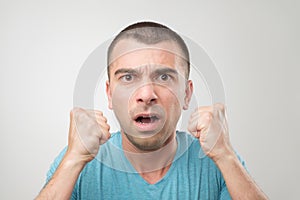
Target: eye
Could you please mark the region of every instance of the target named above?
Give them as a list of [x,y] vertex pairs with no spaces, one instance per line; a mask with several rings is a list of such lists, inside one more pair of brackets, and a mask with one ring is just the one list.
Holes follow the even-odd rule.
[[122,81],[125,82],[129,82],[133,81],[134,78],[133,75],[129,74],[127,74],[120,77],[121,82]]
[[159,76],[159,80],[163,81],[167,81],[171,79],[171,77],[167,74],[162,74]]

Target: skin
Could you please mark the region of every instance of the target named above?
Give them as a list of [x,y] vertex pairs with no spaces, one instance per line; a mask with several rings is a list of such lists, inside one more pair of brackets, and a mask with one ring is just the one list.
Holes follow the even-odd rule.
[[[166,173],[171,165],[176,151],[177,145],[175,137],[176,125],[183,109],[187,109],[193,92],[193,82],[186,79],[186,70],[176,55],[164,50],[172,49],[176,54],[180,53],[176,45],[170,41],[148,46],[129,39],[118,42],[113,52],[110,73],[110,81],[106,81],[106,91],[109,103],[108,107],[115,112],[121,126],[122,144],[125,154],[134,167],[146,181],[152,184],[160,180]],[[221,103],[205,107],[198,107],[191,116],[188,127],[189,132],[197,138],[204,151],[216,164],[222,173],[232,199],[268,199],[263,193],[242,166],[235,154],[229,140],[225,107]],[[93,159],[101,147],[110,137],[109,126],[106,119],[100,111],[93,111],[76,108],[71,111],[68,149],[61,163],[52,178],[36,199],[69,199],[77,179],[84,166]],[[156,113],[160,120],[155,122],[153,127],[148,126],[140,128],[135,122],[134,117],[142,113]],[[150,167],[143,163],[153,163]],[[143,48],[137,51],[129,50]],[[146,162],[148,158],[151,162]]]
[[[117,44],[115,48],[119,50],[112,56],[117,57],[111,65],[110,70],[111,78],[106,84],[106,90],[109,102],[109,108],[114,111],[121,126],[121,131],[123,138],[123,148],[127,157],[131,162],[135,168],[146,181],[153,184],[160,180],[169,168],[176,152],[177,144],[175,138],[176,125],[180,117],[182,109],[187,109],[192,94],[193,86],[192,82],[186,80],[186,68],[180,66],[181,63],[175,54],[161,49],[167,49],[174,48],[174,44],[169,42],[162,43],[140,50],[142,44],[131,41],[124,41]],[[161,121],[156,129],[146,132],[140,131],[135,127],[133,117],[141,113],[158,113]],[[118,57],[116,53],[127,51],[130,52]],[[128,108],[124,110],[124,102],[127,102]],[[129,51],[128,48],[139,49],[135,51]],[[142,156],[133,156],[137,153],[144,155]],[[145,161],[145,154],[147,155]]]
[[[176,125],[181,114],[181,110],[187,108],[192,92],[192,81],[186,81],[184,77],[185,71],[182,67],[178,68],[176,56],[172,53],[157,49],[163,48],[168,45],[164,43],[151,47],[156,49],[149,49],[133,51],[119,57],[111,64],[110,73],[111,74],[110,81],[106,81],[107,94],[109,102],[109,108],[113,110],[119,121],[122,131],[133,144],[142,150],[149,151],[157,150],[166,144],[170,139],[174,137]],[[141,113],[159,113],[161,122],[157,130],[151,131],[147,134],[142,133],[134,128],[133,117]],[[122,49],[123,43],[116,45],[115,49]],[[127,102],[128,108],[124,110],[124,102]]]

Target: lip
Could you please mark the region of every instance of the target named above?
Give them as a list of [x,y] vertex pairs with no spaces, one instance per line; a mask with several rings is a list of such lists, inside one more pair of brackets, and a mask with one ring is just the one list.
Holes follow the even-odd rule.
[[[161,128],[161,124],[162,120],[160,115],[157,113],[140,113],[136,115],[135,115],[133,119],[133,122],[135,126],[139,132],[151,132],[157,130],[159,129],[157,128]],[[145,123],[137,120],[142,117],[147,118],[151,118],[149,122]]]
[[159,120],[161,118],[160,114],[156,113],[138,113],[140,114],[136,114],[133,118],[133,120],[135,120],[140,117],[157,117]]

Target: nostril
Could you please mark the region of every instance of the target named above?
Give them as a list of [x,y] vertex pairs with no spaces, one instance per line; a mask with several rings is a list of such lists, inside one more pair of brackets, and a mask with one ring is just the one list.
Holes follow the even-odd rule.
[[148,84],[138,88],[135,92],[135,94],[136,102],[140,103],[151,104],[155,102],[156,102],[157,98],[156,90],[154,86],[150,84]]
[[142,102],[148,104],[155,103],[157,99],[156,98],[146,99],[139,98],[138,100],[137,98],[137,102]]

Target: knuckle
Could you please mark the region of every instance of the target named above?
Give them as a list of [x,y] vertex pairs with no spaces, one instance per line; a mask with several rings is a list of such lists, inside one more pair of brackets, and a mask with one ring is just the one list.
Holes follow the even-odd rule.
[[110,125],[108,124],[106,124],[107,128],[107,130],[110,130]]
[[70,111],[70,115],[75,116],[84,111],[84,109],[77,107],[75,107]]
[[202,106],[197,108],[196,107],[196,112],[200,112],[206,109],[204,108],[206,107]]
[[107,118],[103,116],[102,117],[104,122],[106,123],[107,122]]
[[70,118],[73,122],[73,120],[77,121],[78,119],[79,108],[76,107],[74,108],[70,111]]
[[102,132],[108,130],[108,126],[109,128],[108,124],[104,123],[101,123],[100,126],[100,128]]
[[78,108],[77,107],[73,107],[75,108],[71,109],[70,114],[71,118],[72,117],[75,115],[76,111]]
[[226,110],[225,109],[225,105],[221,103],[216,103],[215,106],[216,108],[222,111]]
[[204,126],[202,123],[198,123],[196,128],[197,130],[201,130]]
[[98,110],[92,110],[92,112],[93,114],[103,116],[103,112]]
[[208,113],[206,117],[206,120],[211,121],[213,118],[213,114],[212,113]]
[[78,112],[83,110],[83,109],[79,107],[75,107],[71,110],[74,112]]
[[206,120],[210,121],[213,117],[213,114],[210,112],[206,112],[202,114],[203,119]]
[[70,118],[72,119],[74,115],[74,113],[73,108],[70,112]]
[[196,124],[194,123],[190,123],[187,128],[189,130],[187,131],[193,132],[196,128]]
[[107,140],[109,136],[109,135],[108,131],[102,131],[101,134],[101,139],[106,139]]

